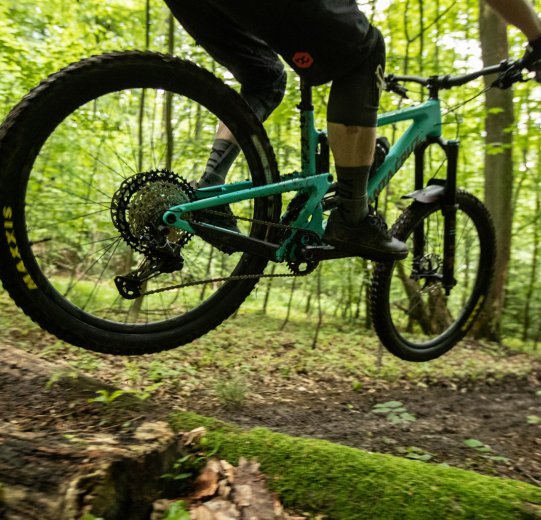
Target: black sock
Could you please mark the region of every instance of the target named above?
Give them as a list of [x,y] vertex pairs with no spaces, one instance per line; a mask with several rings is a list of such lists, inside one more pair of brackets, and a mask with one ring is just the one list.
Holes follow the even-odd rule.
[[239,145],[223,139],[215,139],[212,150],[206,166],[205,171],[198,183],[198,187],[205,187],[219,185],[225,183],[225,179],[233,163],[240,151]]
[[337,186],[338,206],[341,215],[346,222],[352,225],[356,225],[366,218],[368,214],[367,184],[371,166],[348,167],[336,166],[337,178]]

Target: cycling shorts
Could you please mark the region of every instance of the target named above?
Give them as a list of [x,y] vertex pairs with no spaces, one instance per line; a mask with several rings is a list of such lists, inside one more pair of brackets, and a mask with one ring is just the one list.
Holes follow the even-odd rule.
[[[278,54],[309,84],[318,85],[347,76],[353,72],[370,83],[374,82],[373,52],[384,57],[380,50],[383,42],[380,32],[370,24],[364,14],[360,12],[354,0],[256,0],[165,0],[175,16],[186,30],[215,60],[225,66],[242,85],[242,93],[263,120],[281,101],[285,87],[285,72]],[[368,103],[377,106],[378,98]],[[265,106],[259,110],[254,106],[259,104]],[[252,99],[260,99],[255,104]]]
[[[174,15],[191,35],[218,61],[230,69],[238,69],[238,58],[251,62],[246,68],[257,70],[268,67],[272,70],[278,69],[276,52],[304,79],[313,85],[323,84],[344,75],[361,64],[371,52],[376,44],[377,32],[369,23],[365,15],[358,10],[355,0],[256,0],[235,0],[231,1],[215,0],[166,0]],[[243,84],[245,77],[238,80]]]

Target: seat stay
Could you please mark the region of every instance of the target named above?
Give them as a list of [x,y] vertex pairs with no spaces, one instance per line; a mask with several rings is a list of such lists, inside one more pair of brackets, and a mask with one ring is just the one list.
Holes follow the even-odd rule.
[[225,188],[225,193],[174,206],[164,213],[163,220],[168,226],[177,228],[193,234],[194,230],[188,221],[182,219],[182,215],[193,212],[212,208],[226,204],[230,204],[246,200],[277,195],[284,193],[306,190],[310,196],[308,203],[314,210],[331,184],[332,179],[328,173],[324,173],[307,177],[300,177],[276,183],[253,187],[238,186],[238,191],[229,191]]

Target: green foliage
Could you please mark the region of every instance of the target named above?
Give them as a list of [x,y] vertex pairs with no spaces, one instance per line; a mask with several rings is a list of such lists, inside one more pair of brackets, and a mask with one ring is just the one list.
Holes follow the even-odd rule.
[[[7,0],[0,5],[0,118],[4,117],[27,91],[59,68],[89,55],[115,50],[145,48],[145,2],[138,0],[67,2],[60,0]],[[539,118],[539,91],[531,82],[514,88],[516,123],[509,130],[514,136],[515,179],[513,235],[514,240],[502,327],[506,338],[522,338],[535,344],[541,342],[541,329],[535,317],[541,314],[540,247],[535,232],[541,221],[541,211],[535,204],[541,182]],[[480,62],[477,25],[478,5],[476,1],[452,2],[448,0],[432,3],[399,0],[394,2],[367,2],[360,6],[385,35],[388,49],[387,72],[412,74],[461,73],[478,66]],[[442,94],[442,101],[448,110],[444,123],[445,134],[451,138],[459,133],[462,149],[459,159],[460,185],[483,197],[484,109],[481,97],[454,109],[480,92],[483,86],[480,81]],[[366,292],[371,266],[359,258],[326,263],[321,298],[325,319],[337,319],[358,329],[367,325]],[[298,79],[291,71],[285,100],[266,123],[282,172],[286,173],[299,168]],[[58,140],[48,149],[47,166],[52,171],[65,171],[75,194],[84,193],[86,177],[95,167],[91,154],[82,154],[66,162],[66,150],[73,146],[73,129],[85,129],[92,135],[93,129],[88,127],[88,114],[83,109],[65,128],[58,130]],[[184,30],[176,26],[174,52],[211,70],[238,89],[230,75],[195,43]],[[399,197],[413,186],[413,161],[409,161],[381,197],[379,207],[391,223],[403,203]],[[163,1],[151,1],[149,49],[166,51],[168,9]],[[299,281],[293,300],[294,318],[305,320],[314,318],[315,285],[313,276]],[[114,129],[125,116],[121,106],[104,102],[100,128]],[[272,285],[270,309],[286,306],[291,280],[274,280]],[[328,85],[314,89],[318,126],[324,128]],[[78,251],[77,223],[70,221],[62,227],[62,239],[70,251]],[[428,178],[441,171],[441,155],[432,149],[428,156]],[[409,104],[386,92],[382,99],[382,110],[391,110]],[[520,57],[524,40],[516,31],[510,30],[511,56]],[[108,221],[95,218],[93,239],[98,239]],[[109,171],[94,176],[100,186],[110,188]],[[175,377],[172,373],[162,375],[157,367],[151,380],[158,381]],[[409,97],[418,101],[427,97],[412,86]],[[398,126],[384,131],[391,141],[403,127]],[[82,300],[92,293],[93,287],[90,283],[79,296]],[[210,130],[199,138],[211,142],[213,126],[209,125]],[[502,145],[494,143],[488,152],[501,153]],[[250,304],[261,309],[261,299],[253,298]],[[185,142],[183,153],[193,150],[193,143]],[[501,109],[491,110],[495,117]],[[260,296],[266,285],[261,283]],[[100,368],[87,366],[83,370]]]
[[414,446],[409,446],[407,447],[401,447],[397,448],[397,452],[401,454],[406,458],[413,460],[419,460],[417,461],[427,462],[433,459],[434,455],[431,453],[421,448]]
[[491,446],[486,445],[477,439],[472,438],[464,440],[464,445],[470,448],[472,448],[480,452],[489,452],[493,450],[489,447]]
[[215,389],[218,398],[223,406],[227,408],[237,408],[242,406],[246,399],[248,387],[244,379],[239,376],[235,376],[230,379],[224,380],[217,383]]
[[49,378],[46,384],[46,389],[49,390],[59,382],[64,379],[68,378],[73,379],[77,379],[78,375],[76,371],[68,369],[64,369],[53,372]]
[[97,396],[93,398],[88,399],[88,403],[102,403],[107,405],[113,403],[117,399],[123,396],[133,393],[133,392],[126,390],[117,390],[110,392],[104,389],[101,389],[96,391]]
[[121,389],[110,392],[108,390],[102,389],[96,391],[97,396],[93,398],[88,399],[88,403],[101,403],[109,405],[121,397],[131,395],[142,401],[149,399],[153,394],[162,384],[157,382],[156,384],[150,385],[140,389]]
[[92,513],[86,512],[82,514],[81,520],[106,520],[100,517],[99,518],[95,516]]
[[191,516],[189,511],[187,510],[183,501],[176,501],[171,505],[162,518],[164,520],[190,520]]
[[531,425],[537,425],[541,424],[541,417],[536,415],[529,415],[527,418],[527,423]]
[[416,421],[416,417],[407,411],[402,402],[398,401],[390,401],[385,403],[377,404],[373,407],[372,412],[385,415],[387,420],[393,424],[402,424]]
[[178,458],[173,464],[171,471],[162,475],[160,478],[181,481],[196,477],[211,458],[218,452],[220,445],[216,444],[213,448],[209,448],[207,439],[204,436],[196,445],[190,448],[190,452]]
[[503,456],[497,455],[492,453],[493,451],[491,447],[478,440],[478,439],[471,438],[464,441],[464,445],[468,447],[473,449],[481,454],[485,458],[492,461],[497,462],[508,462],[509,460],[508,458]]

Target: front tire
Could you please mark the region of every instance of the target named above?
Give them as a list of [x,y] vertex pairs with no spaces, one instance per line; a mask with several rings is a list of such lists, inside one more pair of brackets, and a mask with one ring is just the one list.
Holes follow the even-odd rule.
[[[470,194],[459,190],[457,194],[455,274],[456,284],[447,297],[438,278],[441,273],[443,254],[443,224],[442,203],[423,204],[416,201],[404,211],[391,230],[392,235],[410,245],[410,254],[404,261],[377,265],[373,278],[370,297],[372,319],[376,332],[384,346],[395,356],[408,361],[427,361],[441,356],[463,338],[474,323],[487,296],[493,274],[496,248],[495,232],[490,215],[481,202]],[[422,257],[413,257],[413,230],[424,229],[425,245]]]
[[[112,354],[138,354],[155,352],[185,344],[213,329],[239,307],[257,282],[257,278],[221,282],[150,295],[133,302],[120,297],[113,280],[115,276],[133,270],[142,256],[122,238],[110,219],[111,199],[124,180],[144,172],[170,171],[187,181],[197,180],[204,169],[218,120],[224,121],[243,150],[228,179],[228,183],[250,179],[255,186],[279,181],[274,154],[262,125],[240,96],[217,78],[191,63],[165,55],[136,51],[96,56],[69,66],[41,83],[14,108],[0,129],[0,278],[12,298],[34,321],[63,340],[88,349]],[[182,250],[185,261],[183,271],[161,275],[147,283],[150,290],[200,279],[262,274],[265,260],[238,253],[227,256],[197,237],[193,237]],[[276,223],[280,213],[280,198],[270,197],[233,204],[235,214]],[[271,239],[269,227],[243,223],[243,232],[261,240]]]

